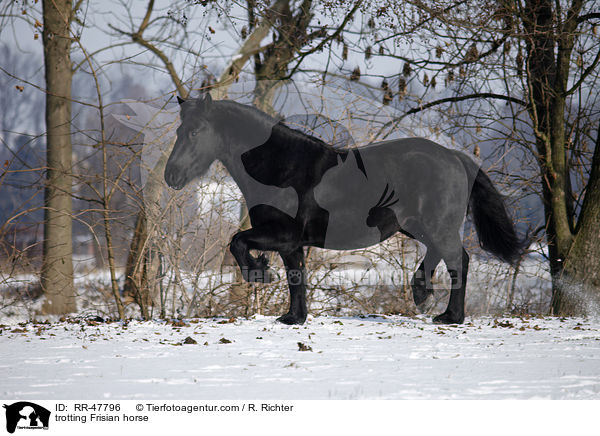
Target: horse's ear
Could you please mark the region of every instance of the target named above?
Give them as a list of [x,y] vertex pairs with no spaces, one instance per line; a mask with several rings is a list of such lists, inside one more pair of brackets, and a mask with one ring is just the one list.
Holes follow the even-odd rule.
[[212,102],[212,98],[210,93],[208,92],[207,91],[204,95],[204,103],[206,107],[209,107]]
[[186,101],[183,99],[179,96],[177,96],[177,100],[180,106],[181,105]]

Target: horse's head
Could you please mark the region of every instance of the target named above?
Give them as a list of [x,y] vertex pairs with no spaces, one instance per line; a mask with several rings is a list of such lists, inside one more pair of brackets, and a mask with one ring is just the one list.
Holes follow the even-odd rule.
[[176,142],[166,165],[164,176],[166,182],[172,189],[181,189],[193,179],[204,174],[217,157],[222,144],[221,135],[217,132],[213,118],[213,104],[210,94],[206,93],[203,97],[196,99],[190,99],[185,101],[178,97],[181,110],[181,124],[177,130]]

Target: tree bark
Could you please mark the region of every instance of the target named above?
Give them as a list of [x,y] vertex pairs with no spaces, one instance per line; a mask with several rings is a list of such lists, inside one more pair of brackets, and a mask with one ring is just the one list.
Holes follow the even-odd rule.
[[46,99],[47,163],[45,196],[44,221],[43,262],[41,273],[41,285],[47,299],[42,309],[45,313],[62,314],[76,311],[74,295],[72,252],[72,169],[71,120],[71,96],[72,68],[70,55],[71,45],[70,28],[72,16],[72,2],[68,0],[43,1],[43,18],[44,22],[43,35],[46,87],[47,91]]
[[600,302],[600,168],[600,126],[599,124],[591,169],[588,181],[584,200],[578,223],[576,236],[565,262],[562,276],[559,282],[558,291],[553,296],[552,307],[554,314],[567,315],[574,315],[587,314],[589,306],[597,307]]
[[567,89],[574,43],[577,32],[578,17],[583,7],[583,0],[573,0],[563,22],[550,0],[528,0],[524,22],[528,37],[528,82],[530,93],[530,113],[536,134],[543,189],[543,194],[553,293],[551,306],[552,314],[566,316],[588,314],[588,305],[597,303],[600,295],[600,129],[597,138],[589,177],[586,185],[584,202],[575,226],[575,217],[571,199],[570,170],[567,157],[566,113]]
[[[148,220],[156,218],[157,214],[147,212],[148,204],[159,204],[160,192],[154,185],[162,183],[162,177],[170,149],[165,151],[166,155],[160,159],[150,173],[148,180],[153,188],[145,187],[143,205],[137,215],[135,230],[131,243],[125,270],[124,294],[135,299],[139,306],[144,319],[150,319],[151,313],[150,308],[155,300],[158,285],[161,279],[156,276],[159,268],[158,257],[151,255],[148,250],[152,244],[156,223]],[[145,39],[143,35],[149,24],[154,5],[154,0],[149,0],[145,15],[137,31],[130,34],[132,41],[146,48],[160,59],[168,73],[177,91],[182,98],[187,98],[188,92],[176,71],[174,65],[164,52],[151,42]]]
[[147,230],[146,226],[147,222],[143,207],[138,213],[134,233],[131,242],[125,269],[124,295],[134,299],[140,308],[143,320],[148,320],[150,317],[144,290],[146,281],[144,273],[145,269],[142,265],[143,256],[144,252],[143,248],[147,239]]
[[[529,97],[529,111],[536,136],[536,141],[542,186],[546,225],[546,231],[552,280],[552,313],[559,315],[572,315],[579,311],[576,307],[577,296],[571,293],[573,279],[584,280],[580,270],[585,269],[578,258],[585,251],[591,254],[590,248],[581,247],[578,252],[573,251],[574,244],[580,246],[582,235],[575,233],[573,210],[571,203],[570,170],[568,165],[566,143],[566,109],[567,87],[577,21],[583,2],[579,0],[574,0],[565,20],[561,22],[558,12],[554,10],[552,0],[528,0],[523,19],[523,24],[526,31],[527,57],[527,74]],[[565,264],[575,274],[566,281]],[[597,241],[599,233],[583,236]],[[580,217],[580,221],[594,218],[592,212],[590,217]],[[587,222],[579,229],[588,228],[592,224]],[[576,272],[573,265],[579,265]],[[590,187],[593,181],[590,175]]]

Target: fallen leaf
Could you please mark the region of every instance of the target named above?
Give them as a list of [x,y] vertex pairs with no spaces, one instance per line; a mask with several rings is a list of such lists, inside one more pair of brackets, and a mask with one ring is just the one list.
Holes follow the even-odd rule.
[[216,323],[218,324],[225,324],[234,323],[237,319],[234,317],[232,317],[227,320],[223,320]]
[[296,343],[298,344],[299,351],[309,351],[313,352],[312,347],[306,345],[301,342]]
[[505,328],[513,328],[514,326],[511,322],[507,320],[505,321],[498,321],[496,318],[494,321],[495,326],[497,326]]

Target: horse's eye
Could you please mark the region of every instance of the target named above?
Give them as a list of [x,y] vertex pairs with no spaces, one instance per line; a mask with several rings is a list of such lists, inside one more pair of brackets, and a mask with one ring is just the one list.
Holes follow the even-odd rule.
[[194,130],[191,132],[191,136],[196,136],[198,134],[198,130]]

